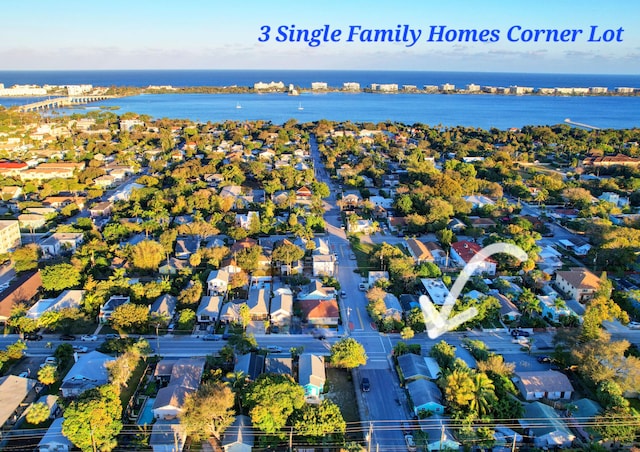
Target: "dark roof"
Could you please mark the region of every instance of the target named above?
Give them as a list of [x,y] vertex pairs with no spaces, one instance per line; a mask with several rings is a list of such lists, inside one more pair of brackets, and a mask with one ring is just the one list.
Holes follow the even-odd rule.
[[422,357],[412,353],[408,353],[398,357],[397,360],[403,376],[406,380],[410,380],[420,378],[429,378],[430,374],[428,369]]

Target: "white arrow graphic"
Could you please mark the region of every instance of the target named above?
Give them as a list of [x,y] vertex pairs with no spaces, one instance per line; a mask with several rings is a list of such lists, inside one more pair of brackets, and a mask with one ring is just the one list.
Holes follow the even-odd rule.
[[498,253],[508,254],[516,258],[520,261],[524,261],[529,257],[523,249],[516,245],[505,243],[494,243],[484,248],[471,259],[465,266],[456,280],[439,311],[426,295],[422,295],[419,299],[423,314],[429,338],[434,339],[448,331],[454,330],[460,325],[476,316],[478,312],[477,308],[471,307],[451,318],[449,318],[454,305],[464,286],[481,263],[491,256]]

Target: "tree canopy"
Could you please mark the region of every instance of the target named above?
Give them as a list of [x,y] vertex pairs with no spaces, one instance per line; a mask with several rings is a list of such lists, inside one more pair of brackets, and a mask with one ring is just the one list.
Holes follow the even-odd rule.
[[361,365],[365,365],[367,361],[367,356],[363,346],[353,338],[344,338],[333,344],[331,348],[330,361],[334,366],[349,369],[355,368]]

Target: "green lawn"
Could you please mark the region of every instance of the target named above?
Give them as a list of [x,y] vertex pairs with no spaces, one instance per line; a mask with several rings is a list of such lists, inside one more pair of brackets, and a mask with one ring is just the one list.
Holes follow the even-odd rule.
[[125,387],[121,388],[120,396],[121,402],[123,409],[127,407],[129,401],[135,392],[138,386],[138,384],[146,368],[147,364],[146,360],[141,359],[133,372],[129,378]]
[[357,261],[358,267],[362,276],[367,276],[370,267],[369,256],[373,249],[373,245],[367,243],[363,243],[355,239],[350,240],[352,249]]

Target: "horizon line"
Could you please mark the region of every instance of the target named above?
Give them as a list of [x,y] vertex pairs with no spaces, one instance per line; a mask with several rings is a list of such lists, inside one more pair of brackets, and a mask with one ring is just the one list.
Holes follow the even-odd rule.
[[0,69],[0,73],[3,72],[112,72],[119,71],[134,72],[138,71],[153,72],[174,72],[197,71],[207,72],[214,71],[233,71],[256,72],[272,71],[276,72],[280,71],[295,72],[388,72],[395,73],[399,72],[412,73],[452,73],[471,74],[475,73],[492,74],[526,74],[549,75],[569,75],[598,76],[636,76],[640,77],[640,74],[634,72],[628,73],[598,73],[576,72],[549,72],[527,71],[493,71],[479,70],[475,71],[447,70],[402,69],[385,70],[375,69],[287,69],[283,68],[279,69],[255,69],[227,68],[223,69],[217,68],[147,68],[143,69],[137,68],[109,68],[107,69]]

